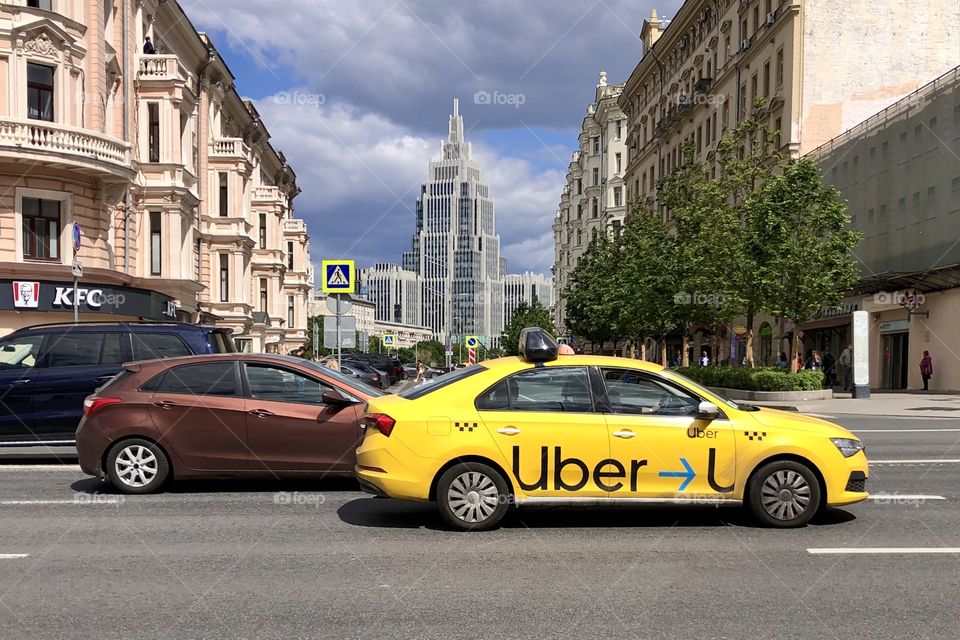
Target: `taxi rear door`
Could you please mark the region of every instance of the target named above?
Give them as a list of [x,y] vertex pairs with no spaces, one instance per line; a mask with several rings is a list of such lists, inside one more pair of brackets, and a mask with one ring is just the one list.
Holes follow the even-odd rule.
[[707,501],[732,499],[735,479],[735,463],[734,432],[730,423],[722,417],[712,420],[699,419],[697,415],[700,398],[655,374],[626,368],[602,367],[600,372],[606,397],[606,419],[610,436],[611,458],[618,460],[628,472],[622,487],[612,497]]
[[498,447],[515,487],[527,497],[556,499],[604,498],[608,493],[597,483],[604,479],[595,472],[611,457],[605,416],[596,409],[587,366],[539,366],[509,376],[484,392],[477,400],[476,406],[485,426]]

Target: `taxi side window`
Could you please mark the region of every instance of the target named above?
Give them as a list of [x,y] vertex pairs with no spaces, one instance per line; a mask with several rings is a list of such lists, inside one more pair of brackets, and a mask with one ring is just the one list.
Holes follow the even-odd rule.
[[631,370],[603,368],[602,375],[612,413],[625,414],[671,416],[692,416],[698,413],[699,400],[670,385],[661,382]]
[[478,397],[476,401],[476,408],[481,411],[500,410],[558,412],[593,412],[593,400],[586,367],[542,367],[515,374],[493,386]]

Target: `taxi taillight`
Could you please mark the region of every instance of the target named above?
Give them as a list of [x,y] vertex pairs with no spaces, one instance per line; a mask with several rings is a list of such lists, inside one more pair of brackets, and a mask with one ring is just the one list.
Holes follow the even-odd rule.
[[386,414],[376,413],[365,415],[361,421],[361,425],[365,430],[375,428],[382,434],[389,437],[396,423],[395,420]]

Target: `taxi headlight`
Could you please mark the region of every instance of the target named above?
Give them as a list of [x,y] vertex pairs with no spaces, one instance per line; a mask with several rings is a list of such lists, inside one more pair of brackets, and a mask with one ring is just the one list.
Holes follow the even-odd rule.
[[851,457],[860,451],[865,449],[862,441],[856,439],[846,438],[831,438],[831,440],[844,457]]

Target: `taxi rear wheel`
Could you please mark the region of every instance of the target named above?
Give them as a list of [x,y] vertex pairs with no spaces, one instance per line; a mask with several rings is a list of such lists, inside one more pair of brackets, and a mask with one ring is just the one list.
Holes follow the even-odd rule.
[[436,498],[441,515],[448,524],[460,530],[488,530],[497,526],[505,514],[509,506],[509,489],[501,474],[489,466],[481,463],[470,462],[455,465],[442,474],[437,485]]
[[820,485],[810,468],[798,462],[787,460],[781,460],[766,464],[752,476],[748,488],[749,508],[756,519],[766,526],[782,528],[800,527],[808,523],[820,507],[821,497]]

